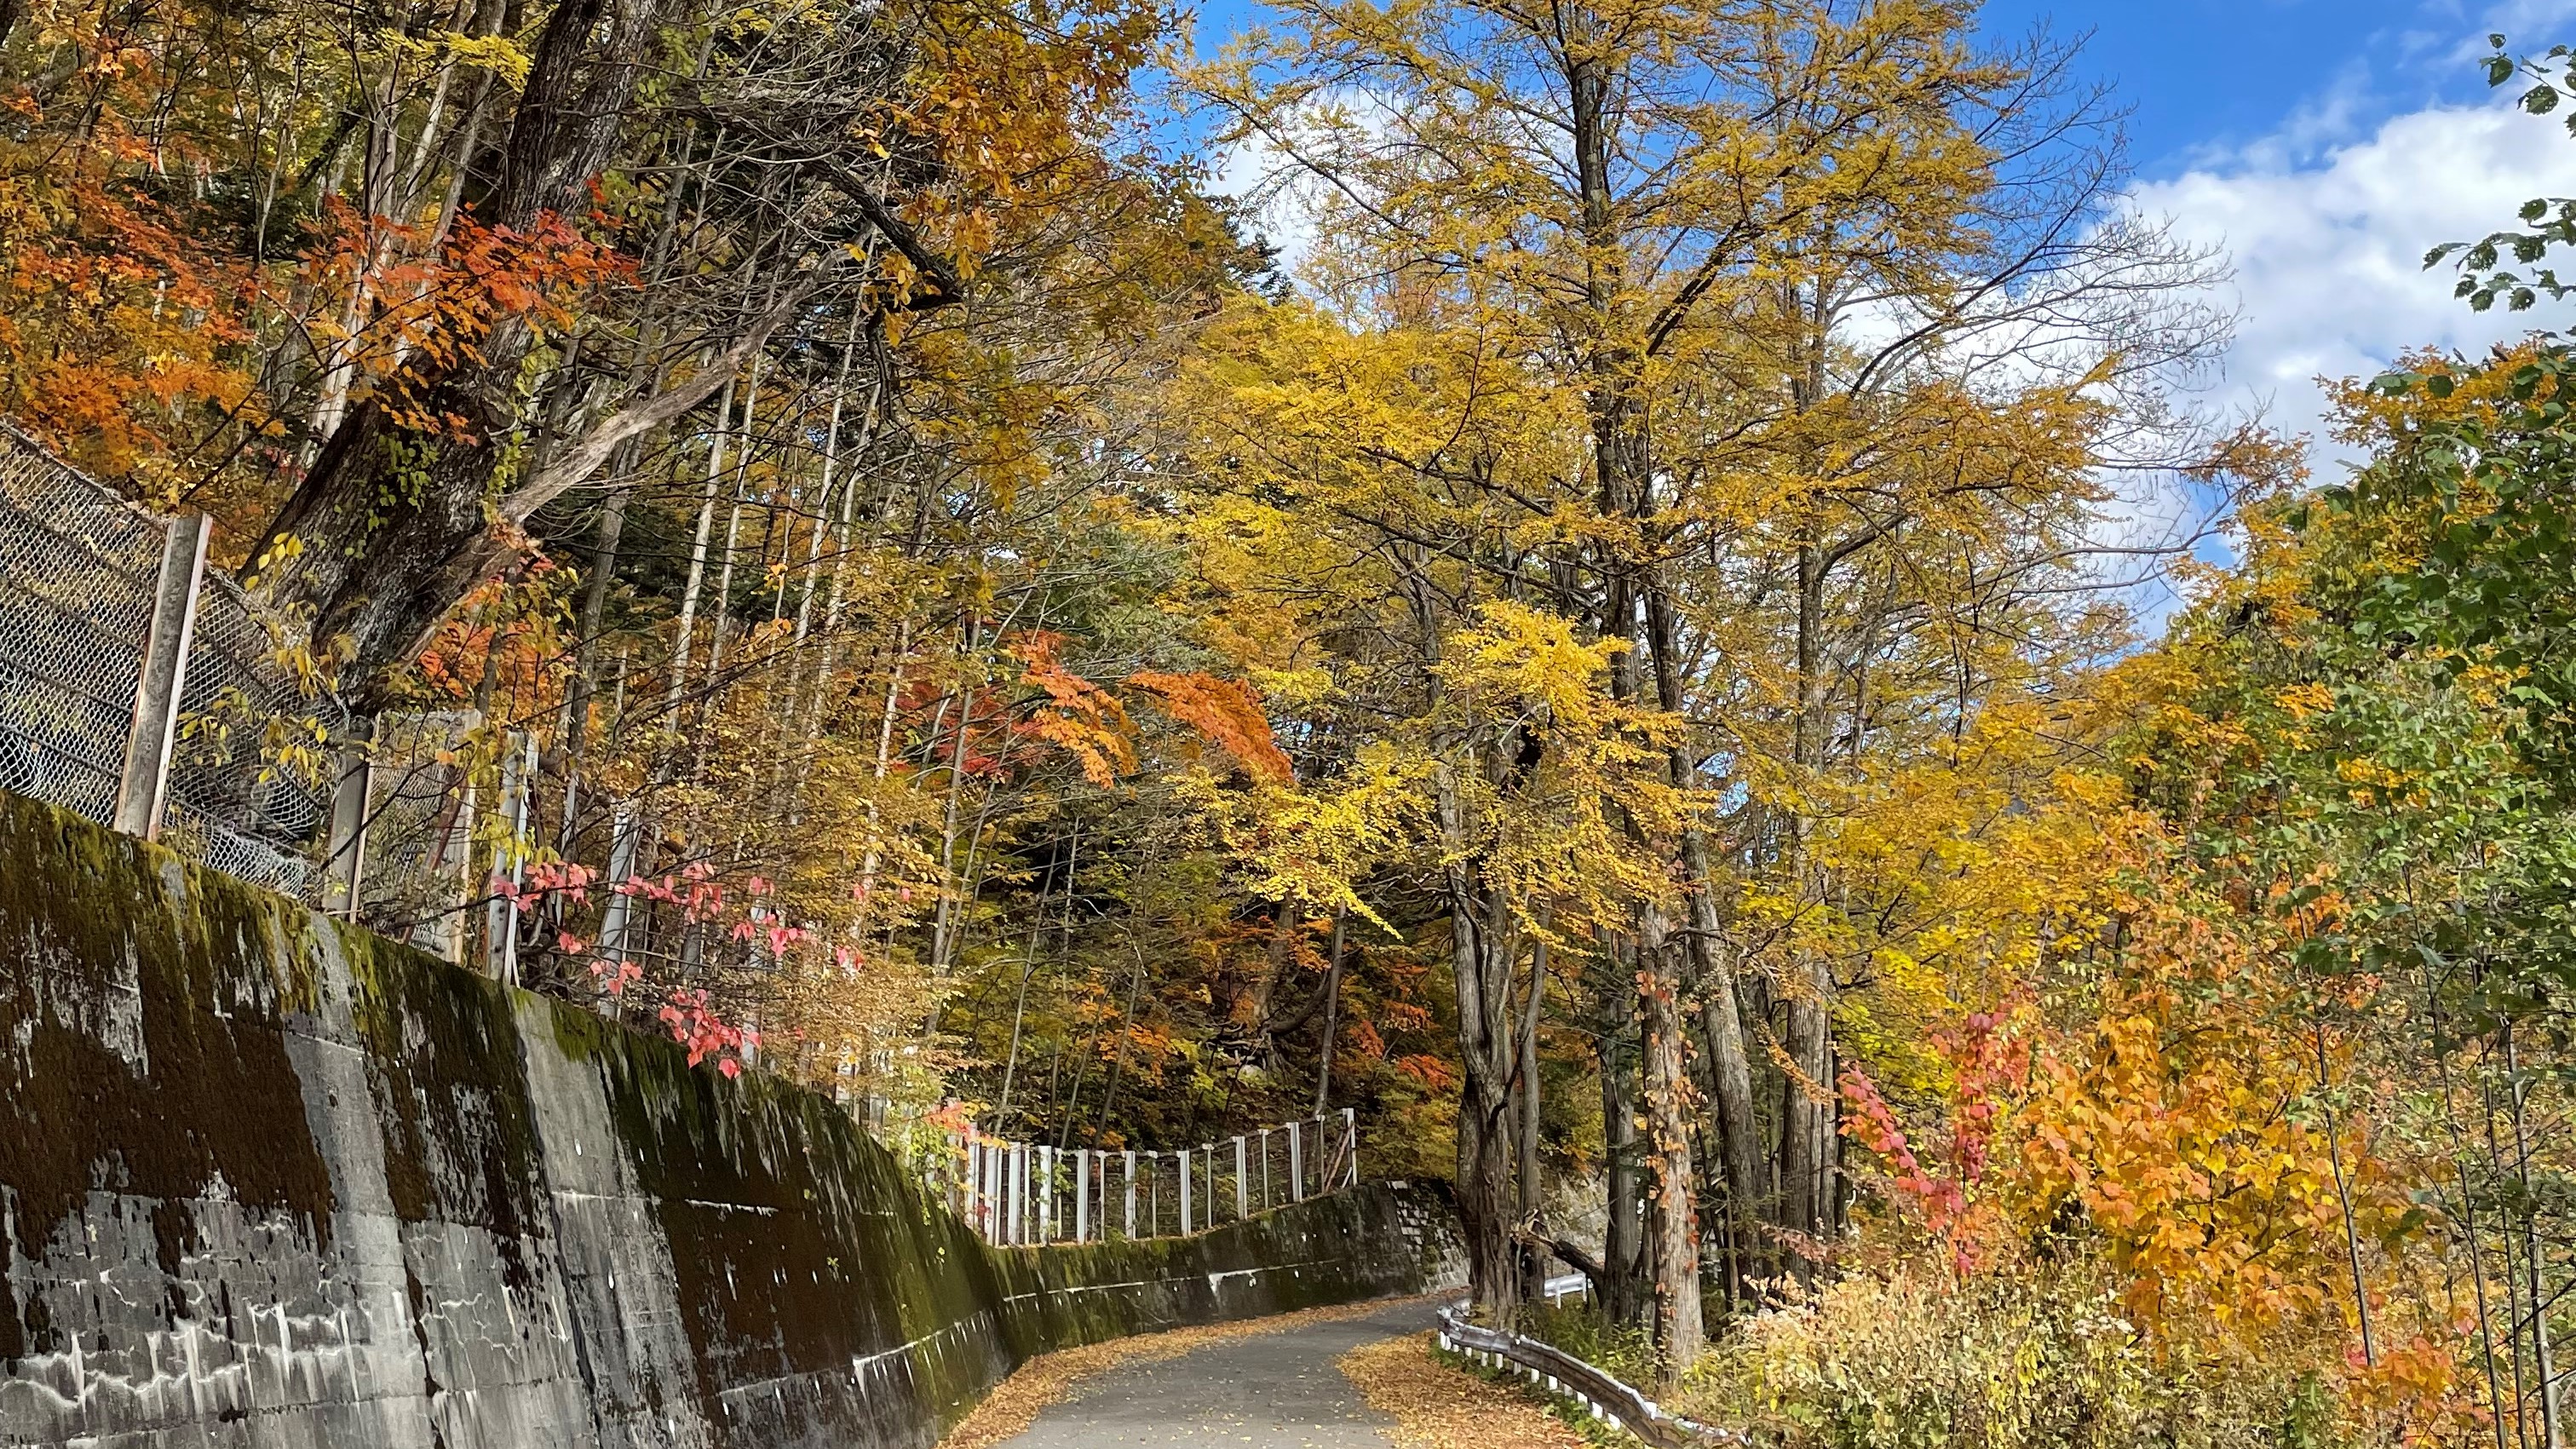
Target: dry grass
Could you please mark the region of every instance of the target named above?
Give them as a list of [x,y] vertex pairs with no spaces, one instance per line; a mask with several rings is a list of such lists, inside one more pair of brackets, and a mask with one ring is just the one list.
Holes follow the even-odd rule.
[[1338,1365],[1371,1406],[1397,1419],[1393,1435],[1402,1449],[1591,1449],[1591,1442],[1581,1432],[1548,1411],[1512,1385],[1490,1381],[1440,1362],[1433,1353],[1431,1334],[1425,1333],[1366,1345],[1342,1356]]
[[1078,1383],[1118,1367],[1167,1361],[1212,1343],[1373,1314],[1405,1300],[1378,1300],[1298,1311],[1269,1317],[1122,1338],[1042,1355],[1027,1362],[994,1388],[941,1442],[937,1449],[988,1449],[1027,1430],[1041,1410],[1063,1399]]

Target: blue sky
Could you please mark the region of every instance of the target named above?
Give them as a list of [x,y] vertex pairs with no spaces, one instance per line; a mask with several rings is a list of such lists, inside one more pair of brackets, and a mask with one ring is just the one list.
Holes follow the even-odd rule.
[[[2426,247],[2506,226],[2519,202],[2537,195],[2576,195],[2576,147],[2554,118],[2523,117],[2485,86],[2476,65],[2491,29],[2509,33],[2519,51],[2576,41],[2576,0],[1988,0],[1981,22],[1989,35],[2012,39],[2039,25],[2058,38],[2084,38],[2079,70],[2110,85],[2128,111],[2134,181],[2121,204],[2170,222],[2181,235],[2225,251],[2235,272],[2214,298],[2239,319],[2224,378],[2199,403],[2218,413],[2259,415],[2283,432],[2311,437],[2319,473],[2339,472],[2346,455],[2332,442],[2320,379],[2371,375],[2407,348],[2429,345],[2475,351],[2551,318],[2476,317],[2449,297],[2449,278],[2420,271]],[[1258,13],[1258,0],[1208,0],[1200,19],[1200,45],[1208,48]]]
[[[2490,23],[2547,25],[2549,10],[2400,0],[2044,0],[1989,0],[1982,17],[1987,33],[2012,37],[2039,25],[2061,39],[2083,38],[2083,68],[2113,85],[2132,113],[2133,159],[2145,177],[2167,176],[2193,162],[2300,130],[2320,142],[2337,130],[2436,102],[2473,102],[2486,94],[2483,80],[2462,57],[2484,54],[2483,37]],[[2559,36],[2534,31],[2516,34],[2516,42],[2553,41]]]

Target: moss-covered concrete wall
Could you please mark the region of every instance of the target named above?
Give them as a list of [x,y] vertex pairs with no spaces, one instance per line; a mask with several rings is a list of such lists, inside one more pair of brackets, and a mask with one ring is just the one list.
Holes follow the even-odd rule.
[[756,1075],[735,1082],[686,1066],[678,1048],[459,970],[43,806],[0,798],[0,1445],[195,1446],[740,1446],[918,1449],[1025,1356],[1078,1341],[1431,1287],[1456,1272],[1455,1219],[1439,1191],[1379,1184],[1182,1240],[1029,1250],[988,1250],[827,1100]]

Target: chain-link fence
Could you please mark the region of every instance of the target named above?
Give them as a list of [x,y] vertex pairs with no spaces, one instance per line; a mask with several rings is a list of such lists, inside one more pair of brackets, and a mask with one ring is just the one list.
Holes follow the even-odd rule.
[[[105,824],[150,833],[184,857],[359,920],[379,932],[512,982],[575,928],[595,932],[596,953],[559,970],[555,984],[613,1014],[619,974],[594,983],[604,964],[638,963],[680,983],[706,980],[721,953],[755,956],[761,906],[727,929],[682,900],[697,879],[657,856],[660,831],[641,797],[582,787],[577,749],[540,752],[536,734],[467,709],[386,715],[355,739],[350,714],[324,691],[300,682],[288,644],[230,579],[203,573],[204,520],[161,519],[73,469],[0,420],[0,790],[44,800]],[[994,1242],[1089,1241],[1193,1232],[1357,1182],[1356,1130],[1347,1111],[1179,1152],[1103,1153],[957,1134],[931,1152],[930,1183]]]
[[[136,507],[56,459],[14,427],[0,422],[0,789],[49,801],[106,824],[115,817],[170,523]],[[313,843],[327,804],[322,742],[346,729],[346,715],[326,697],[309,697],[277,663],[278,641],[232,582],[210,577],[201,584],[187,652],[177,742],[168,773],[158,836],[184,855],[275,890],[308,898],[316,888]]]
[[114,813],[166,532],[165,526],[55,461],[13,428],[0,433],[0,788],[55,803],[106,824]]
[[[541,779],[531,733],[492,724],[474,709],[384,715],[357,741],[348,712],[324,691],[299,683],[285,641],[231,579],[201,572],[196,553],[173,544],[174,532],[199,525],[156,517],[66,465],[18,429],[0,420],[0,789],[45,800],[111,826],[136,790],[135,763],[158,767],[156,839],[182,854],[248,881],[349,915],[455,962],[473,961],[514,980],[522,944],[561,922],[561,902],[535,917],[490,885],[496,877],[517,885],[540,837],[588,845],[622,876],[635,864],[638,815],[612,798]],[[156,602],[192,600],[166,755],[135,739],[139,709],[152,733],[150,670]],[[340,825],[359,842],[328,840],[351,746],[367,761]],[[608,932],[624,948],[649,953],[653,922],[639,914]],[[176,559],[190,564],[185,578],[164,579]],[[155,819],[146,803],[126,823]]]

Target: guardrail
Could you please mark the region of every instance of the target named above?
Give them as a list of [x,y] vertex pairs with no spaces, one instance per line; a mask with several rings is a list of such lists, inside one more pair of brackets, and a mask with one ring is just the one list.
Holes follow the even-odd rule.
[[1475,1324],[1466,1318],[1464,1302],[1439,1310],[1439,1344],[1444,1350],[1460,1353],[1497,1371],[1517,1371],[1529,1382],[1581,1405],[1593,1416],[1659,1449],[1702,1449],[1749,1444],[1745,1436],[1667,1412],[1641,1392],[1586,1361],[1537,1340]]

